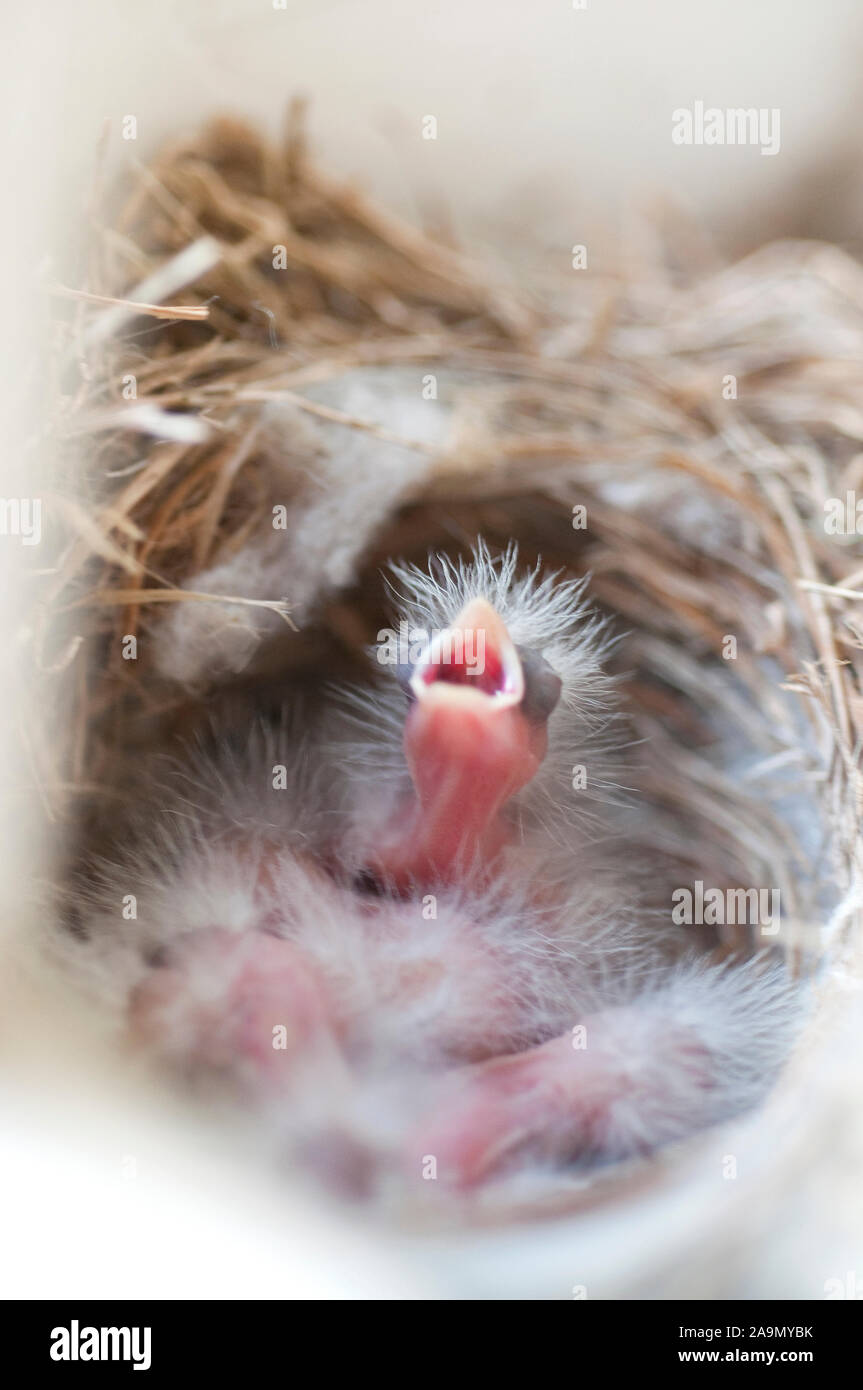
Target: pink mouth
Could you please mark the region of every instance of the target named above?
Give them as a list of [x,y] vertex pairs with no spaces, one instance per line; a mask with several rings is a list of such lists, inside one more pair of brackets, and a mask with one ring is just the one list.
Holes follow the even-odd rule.
[[426,698],[434,685],[464,687],[493,700],[498,704],[517,705],[524,696],[524,682],[521,663],[504,624],[493,608],[485,600],[476,599],[466,606],[453,625],[431,643],[416,669],[410,683],[411,690],[418,699]]
[[510,836],[500,813],[508,800],[535,775],[548,744],[544,721],[529,720],[522,707],[525,689],[523,666],[502,619],[484,599],[476,599],[467,605],[450,629],[429,645],[409,681],[414,700],[406,718],[404,748],[415,791],[413,804],[404,808],[379,861],[387,878],[401,888],[457,879],[495,856]]

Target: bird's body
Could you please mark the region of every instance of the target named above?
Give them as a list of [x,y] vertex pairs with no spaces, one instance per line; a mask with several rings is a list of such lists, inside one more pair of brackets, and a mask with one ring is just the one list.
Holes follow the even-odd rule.
[[[218,1073],[277,1121],[292,1145],[364,1190],[381,1175],[426,1176],[430,1159],[445,1186],[470,1187],[510,1168],[621,1157],[683,1135],[754,1101],[770,1080],[787,1046],[792,1007],[783,971],[759,961],[719,968],[678,947],[669,928],[644,909],[637,865],[628,860],[610,813],[609,754],[621,739],[613,687],[603,671],[604,630],[586,609],[581,584],[519,574],[514,550],[496,563],[481,545],[471,565],[396,571],[399,594],[393,632],[408,631],[409,648],[389,660],[381,633],[379,681],[365,692],[328,689],[288,701],[280,719],[260,721],[241,736],[218,729],[153,784],[116,864],[101,867],[87,897],[88,954],[109,981],[124,1029],[187,1074]],[[122,920],[131,894],[135,916]]]

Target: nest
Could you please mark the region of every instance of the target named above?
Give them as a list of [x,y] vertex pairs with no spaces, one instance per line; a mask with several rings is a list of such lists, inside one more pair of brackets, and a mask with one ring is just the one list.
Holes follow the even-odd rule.
[[[117,759],[157,747],[202,716],[213,691],[170,683],[145,658],[170,606],[203,605],[232,614],[247,605],[266,613],[267,678],[290,682],[321,671],[362,673],[365,647],[384,620],[381,566],[390,556],[423,561],[430,550],[464,553],[478,534],[494,549],[516,538],[523,560],[592,577],[591,593],[624,635],[617,656],[636,744],[639,805],[631,833],[662,867],[660,893],[671,883],[776,885],[782,894],[781,947],[796,971],[816,981],[815,1033],[834,1007],[837,976],[859,978],[862,575],[856,529],[827,522],[863,482],[860,362],[863,358],[863,274],[841,250],[816,243],[776,242],[734,265],[722,265],[698,230],[678,220],[645,225],[638,246],[614,273],[505,264],[486,249],[467,253],[445,229],[408,226],[322,172],[308,153],[302,107],[292,106],[280,146],[227,118],[164,151],[120,192],[96,198],[85,291],[61,289],[70,307],[58,340],[66,393],[53,424],[68,463],[59,566],[47,585],[37,645],[65,651],[46,678],[55,693],[51,740],[34,728],[28,744],[53,751],[38,772],[53,819],[76,830],[66,841],[73,859],[110,820]],[[282,592],[242,596],[199,590],[196,577],[245,545],[268,515],[272,500],[260,412],[271,401],[422,455],[425,461],[369,533],[358,536],[352,575],[298,614],[288,572]],[[308,388],[354,370],[397,366],[451,381],[456,423],[443,449],[400,437],[373,418],[352,417],[316,401]],[[544,1214],[634,1201],[691,1173],[702,1139],[653,1160],[613,1172],[545,1207]],[[794,1096],[813,1054],[804,1041],[773,1104]],[[741,928],[720,924],[714,946],[739,946]],[[139,639],[142,660],[117,659],[127,637]],[[262,678],[253,661],[241,680]]]

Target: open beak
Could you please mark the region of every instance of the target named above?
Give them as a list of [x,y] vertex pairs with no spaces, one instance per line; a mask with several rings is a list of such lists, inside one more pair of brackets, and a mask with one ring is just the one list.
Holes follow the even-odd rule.
[[502,619],[486,600],[477,597],[465,607],[452,625],[432,641],[415,667],[409,684],[412,694],[428,708],[442,701],[451,707],[486,711],[517,706],[524,696],[524,677],[521,662]]
[[[487,601],[478,597],[467,604],[451,626],[431,642],[413,669],[408,687],[413,699],[405,724],[404,747],[417,801],[398,836],[400,849],[391,865],[395,878],[451,878],[501,849],[508,831],[499,814],[509,798],[534,776],[547,748],[546,718],[527,697],[525,666],[501,617]],[[553,675],[555,698],[561,683]]]

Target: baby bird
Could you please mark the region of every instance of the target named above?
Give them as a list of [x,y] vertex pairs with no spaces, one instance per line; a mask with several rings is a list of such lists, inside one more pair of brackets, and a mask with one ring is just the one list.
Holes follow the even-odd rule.
[[[434,558],[428,570],[394,567],[394,627],[379,634],[374,687],[300,694],[241,733],[216,728],[148,788],[115,862],[93,871],[84,898],[89,941],[81,948],[133,1038],[189,1077],[217,1076],[274,1123],[293,1150],[347,1189],[372,1193],[382,1182],[433,1175],[448,1189],[470,1190],[501,1176],[642,1154],[755,1103],[771,1082],[788,1047],[796,1007],[783,968],[760,958],[719,966],[696,954],[639,901],[639,870],[615,828],[613,758],[625,735],[614,684],[603,670],[609,633],[587,605],[583,583],[519,570],[515,547],[496,560],[480,541],[469,564]],[[120,905],[132,897],[136,916],[120,923]]]

